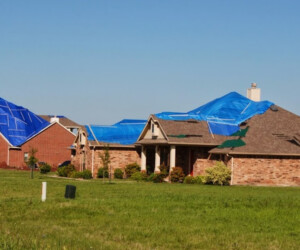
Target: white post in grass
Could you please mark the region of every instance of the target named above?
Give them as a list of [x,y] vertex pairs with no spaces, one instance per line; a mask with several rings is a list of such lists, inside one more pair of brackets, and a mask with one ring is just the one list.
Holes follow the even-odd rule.
[[41,196],[42,202],[43,202],[47,201],[46,200],[47,184],[47,182],[42,182],[42,198]]

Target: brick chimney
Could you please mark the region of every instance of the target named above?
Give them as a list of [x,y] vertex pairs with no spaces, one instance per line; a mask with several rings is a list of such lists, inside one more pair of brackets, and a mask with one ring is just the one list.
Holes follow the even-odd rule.
[[56,115],[50,118],[50,123],[54,123],[55,122],[59,123],[59,117],[57,117]]

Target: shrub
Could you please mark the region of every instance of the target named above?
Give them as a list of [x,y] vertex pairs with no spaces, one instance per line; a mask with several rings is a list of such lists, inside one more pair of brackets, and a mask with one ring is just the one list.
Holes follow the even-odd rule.
[[147,178],[146,182],[147,181],[152,182],[155,174],[153,173],[151,173]]
[[143,181],[147,180],[147,176],[148,177],[146,172],[136,172],[132,174],[130,178],[137,181]]
[[73,171],[70,175],[71,178],[77,178],[90,179],[92,178],[92,174],[90,170],[83,170],[85,171],[80,172],[82,171]]
[[204,181],[208,184],[221,185],[229,185],[229,184],[231,177],[231,172],[223,162],[216,162],[214,166],[210,168],[206,169],[207,176],[206,174],[205,178],[206,176],[206,181]]
[[87,169],[81,172],[82,174],[82,178],[85,179],[92,179],[92,174],[90,170]]
[[70,176],[72,178],[83,178],[82,175],[83,172],[77,171],[73,171]]
[[123,179],[123,176],[124,174],[122,170],[123,169],[117,168],[114,170],[114,178],[119,179]]
[[108,178],[109,177],[108,168],[107,168],[102,167],[98,169],[97,177],[100,178]]
[[202,185],[206,183],[206,176],[198,176],[194,177],[194,183],[197,184],[198,184]]
[[159,173],[158,174],[154,174],[152,178],[152,181],[155,183],[160,183],[164,182],[165,174]]
[[146,180],[150,182],[159,183],[165,182],[164,181],[165,177],[164,174],[158,173],[154,174],[156,173],[153,173],[149,176],[148,176]]
[[58,168],[57,171],[58,175],[64,177],[70,177],[73,171],[74,173],[75,169],[74,165],[70,164],[69,165],[62,167]]
[[171,172],[170,177],[171,175],[171,182],[174,182],[183,183],[185,175],[181,167],[174,167]]
[[165,178],[169,175],[169,166],[167,166],[163,164],[159,166],[160,172],[160,173],[164,175],[164,179]]
[[195,184],[196,182],[194,177],[192,176],[186,176],[184,179],[184,183],[187,184]]
[[51,166],[49,164],[45,163],[41,165],[40,165],[39,169],[41,174],[46,174],[51,171]]
[[135,173],[140,171],[141,170],[140,166],[136,163],[130,163],[132,164],[128,164],[125,168],[126,177],[129,178]]

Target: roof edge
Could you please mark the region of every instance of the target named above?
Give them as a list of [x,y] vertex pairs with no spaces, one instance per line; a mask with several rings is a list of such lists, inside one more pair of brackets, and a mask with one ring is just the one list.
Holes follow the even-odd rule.
[[214,154],[220,154],[224,155],[222,154],[235,155],[245,155],[262,156],[299,156],[300,158],[300,154],[295,154],[279,153],[262,153],[246,152],[210,152],[214,150],[210,150],[209,153]]
[[14,147],[4,135],[0,132],[0,137],[1,135],[3,139],[8,143],[10,147]]

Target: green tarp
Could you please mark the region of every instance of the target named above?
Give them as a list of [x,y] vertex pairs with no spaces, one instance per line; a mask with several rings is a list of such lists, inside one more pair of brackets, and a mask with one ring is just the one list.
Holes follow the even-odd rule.
[[249,127],[244,128],[246,129],[242,129],[238,131],[231,135],[232,136],[236,136],[245,137],[248,131]]
[[230,140],[224,141],[220,146],[219,144],[218,148],[231,148],[240,147],[246,145],[246,144],[243,140],[239,139],[235,139],[237,140]]

